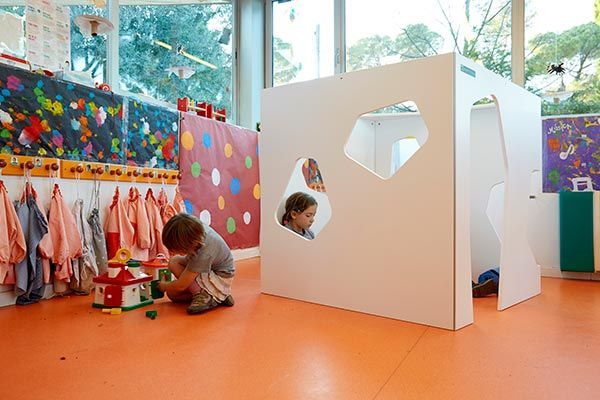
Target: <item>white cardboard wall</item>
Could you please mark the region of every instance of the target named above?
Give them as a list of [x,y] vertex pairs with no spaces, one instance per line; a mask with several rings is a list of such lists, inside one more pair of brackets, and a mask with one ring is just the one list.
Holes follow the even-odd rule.
[[[262,212],[264,217],[261,226],[262,292],[456,330],[472,322],[470,272],[468,172],[469,162],[468,137],[471,107],[474,101],[495,91],[490,87],[480,96],[481,81],[467,92],[455,90],[454,78],[459,64],[468,62],[451,54],[265,90],[263,94],[263,132],[260,137],[261,158]],[[390,180],[382,180],[346,156],[344,146],[359,116],[370,111],[408,100],[416,101],[427,126],[430,135],[424,146]],[[308,241],[282,233],[274,218],[282,193],[290,178],[289,173],[297,159],[308,154],[317,159],[326,183],[333,214],[330,222],[316,240]],[[483,72],[484,82],[499,86],[511,96],[524,97],[525,107],[539,119],[539,108],[524,90],[506,89],[508,82],[490,73],[491,79]],[[529,274],[526,284],[518,287],[519,297],[535,295],[534,274]],[[519,261],[531,261],[528,246],[512,245],[519,255],[507,255]],[[457,135],[455,140],[454,109],[465,114],[456,126]],[[528,160],[519,160],[515,167],[526,169],[530,167]],[[501,296],[510,293],[510,284],[501,284]],[[523,113],[530,130],[532,118]],[[455,195],[455,167],[458,181]],[[467,64],[479,73],[480,67]],[[508,280],[514,276],[509,267]],[[521,205],[515,200],[506,204]],[[539,270],[536,284],[539,292]]]

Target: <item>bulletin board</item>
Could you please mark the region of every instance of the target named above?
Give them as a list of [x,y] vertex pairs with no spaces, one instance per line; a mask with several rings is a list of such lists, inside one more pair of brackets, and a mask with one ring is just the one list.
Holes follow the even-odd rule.
[[573,191],[573,178],[591,178],[594,190],[600,190],[600,115],[585,115],[587,116],[547,118],[542,121],[543,137],[543,191],[552,193],[562,191]]
[[135,99],[129,98],[127,103],[128,107],[127,164],[133,165],[172,169],[177,169],[179,156],[178,133],[179,112],[168,108],[153,105]]
[[55,157],[64,159],[121,164],[125,164],[125,142],[123,108],[123,97],[107,92],[63,81],[0,64],[0,152],[8,154],[27,155]]
[[260,195],[258,152],[258,136],[257,132],[187,113],[182,115],[180,144],[180,162],[182,177],[180,184],[180,189],[189,212],[199,218],[218,232],[232,249],[255,247],[259,242],[260,212]]

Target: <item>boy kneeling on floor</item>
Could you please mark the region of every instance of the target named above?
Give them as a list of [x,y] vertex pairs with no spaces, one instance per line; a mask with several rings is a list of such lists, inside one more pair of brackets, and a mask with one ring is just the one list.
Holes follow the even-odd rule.
[[222,237],[210,227],[202,223],[199,219],[187,214],[177,214],[165,224],[162,234],[162,240],[172,256],[169,263],[169,268],[176,278],[173,282],[162,281],[157,285],[161,291],[165,292],[171,301],[178,303],[189,303],[187,310],[188,314],[199,314],[219,306],[231,307],[235,304],[231,293],[231,285],[235,272],[233,257],[230,249]]

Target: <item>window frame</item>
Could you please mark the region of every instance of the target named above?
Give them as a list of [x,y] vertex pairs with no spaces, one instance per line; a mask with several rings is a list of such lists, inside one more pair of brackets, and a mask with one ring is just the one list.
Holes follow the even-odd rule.
[[[516,84],[523,87],[525,78],[525,0],[511,0],[511,80]],[[346,0],[334,0],[334,75],[340,74],[346,72],[346,23],[345,18]],[[273,87],[273,3],[279,3],[286,2],[291,0],[265,0],[265,38],[264,42],[265,66],[265,87]]]

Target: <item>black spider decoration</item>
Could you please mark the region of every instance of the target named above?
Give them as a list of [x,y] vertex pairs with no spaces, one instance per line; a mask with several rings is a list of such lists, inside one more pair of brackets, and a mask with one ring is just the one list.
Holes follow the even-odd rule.
[[561,63],[559,64],[552,64],[548,65],[547,70],[548,74],[552,74],[553,73],[558,75],[562,75],[564,74],[566,70],[563,65],[565,63]]

